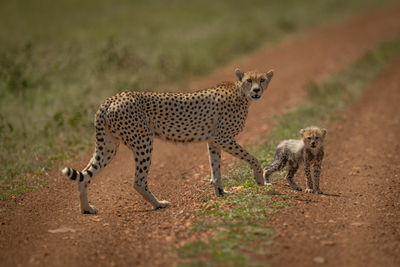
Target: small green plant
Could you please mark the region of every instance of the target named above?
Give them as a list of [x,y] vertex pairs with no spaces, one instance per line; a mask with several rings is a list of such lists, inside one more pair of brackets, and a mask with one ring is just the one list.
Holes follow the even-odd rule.
[[16,179],[11,180],[0,185],[0,200],[4,200],[9,198],[15,195],[21,194],[27,191],[31,191],[39,187],[45,186],[48,183],[46,178],[47,174],[44,170],[41,171],[37,172],[28,176],[21,176]]

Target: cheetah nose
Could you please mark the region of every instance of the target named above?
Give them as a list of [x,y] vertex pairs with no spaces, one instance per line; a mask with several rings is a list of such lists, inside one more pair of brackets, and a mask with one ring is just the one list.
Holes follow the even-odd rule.
[[260,90],[260,88],[255,88],[252,90],[256,93],[258,93]]

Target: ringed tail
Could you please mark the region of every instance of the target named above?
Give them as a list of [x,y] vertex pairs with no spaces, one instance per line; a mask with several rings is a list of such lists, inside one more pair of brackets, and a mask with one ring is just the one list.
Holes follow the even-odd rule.
[[111,160],[111,159],[115,154],[116,150],[114,143],[108,142],[114,145],[112,149],[105,150],[107,143],[106,141],[110,138],[107,138],[105,130],[106,125],[105,120],[105,114],[109,105],[112,101],[108,99],[101,105],[95,115],[95,123],[94,121],[96,132],[96,145],[95,152],[92,157],[85,169],[81,171],[76,171],[75,169],[67,167],[61,170],[62,174],[74,181],[85,182],[90,182],[91,178],[103,169],[107,163],[104,159],[104,154],[109,152],[107,159]]
[[63,175],[74,181],[78,180],[79,182],[83,182],[85,179],[86,177],[86,180],[90,179],[93,175],[93,173],[91,171],[87,170],[80,172],[82,171],[75,171],[77,170],[70,168],[66,167],[61,171]]

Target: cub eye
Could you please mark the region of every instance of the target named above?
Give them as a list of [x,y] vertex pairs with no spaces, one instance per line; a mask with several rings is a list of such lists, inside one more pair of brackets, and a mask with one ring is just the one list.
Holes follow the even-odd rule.
[[265,78],[261,78],[260,81],[262,83],[266,81],[266,79]]
[[315,137],[315,140],[318,140],[319,138],[320,137]]
[[311,140],[311,137],[307,137],[308,140]]
[[247,79],[248,84],[249,83],[252,83],[252,79],[248,78],[250,79]]

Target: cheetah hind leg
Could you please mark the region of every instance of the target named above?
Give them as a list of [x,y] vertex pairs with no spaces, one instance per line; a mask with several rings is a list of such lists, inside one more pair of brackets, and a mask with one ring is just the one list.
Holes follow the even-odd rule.
[[284,152],[282,149],[278,149],[275,154],[274,159],[274,160],[268,167],[264,168],[263,172],[263,176],[266,182],[266,185],[272,185],[270,182],[269,178],[274,172],[282,170],[285,166],[287,162],[287,157],[285,157]]
[[84,174],[86,174],[84,179],[78,183],[78,188],[80,196],[80,204],[82,214],[97,214],[98,212],[97,208],[89,203],[87,193],[87,188],[92,178],[111,162],[114,157],[115,156],[119,146],[119,141],[112,136],[107,130],[103,131],[97,131],[96,138],[96,148],[91,160],[83,171]]
[[273,173],[282,169],[286,163],[287,162],[281,159],[275,159],[268,167],[264,168],[263,172],[263,176],[266,182],[266,185],[272,185],[269,178]]
[[80,195],[80,200],[81,204],[80,206],[82,215],[83,214],[96,214],[98,213],[98,209],[94,206],[90,204],[89,204],[88,200],[87,191],[88,182],[81,182],[78,184],[78,188]]
[[140,148],[136,148],[132,149],[134,152],[136,169],[135,172],[135,176],[134,187],[138,193],[139,193],[152,205],[154,209],[166,208],[166,207],[170,206],[170,202],[163,200],[158,200],[151,192],[148,186],[148,174],[151,163],[153,136],[149,135],[142,138],[142,145]]
[[298,169],[298,165],[296,166],[289,166],[289,169],[287,174],[286,179],[289,184],[290,187],[295,190],[302,191],[302,188],[297,185],[293,180],[293,178],[295,174]]

